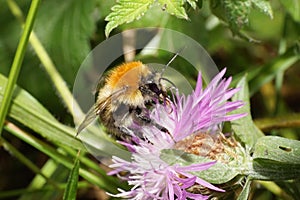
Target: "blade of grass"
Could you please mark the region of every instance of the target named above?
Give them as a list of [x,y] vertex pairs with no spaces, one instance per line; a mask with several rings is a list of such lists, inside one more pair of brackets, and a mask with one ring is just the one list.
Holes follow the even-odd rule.
[[[63,80],[45,49],[33,31],[31,32],[30,42],[33,48],[40,59],[46,71],[51,79],[59,94],[62,98],[65,104],[70,112],[73,116],[75,124],[81,122],[84,116],[79,106],[66,85],[64,80]],[[106,134],[102,134],[101,139],[96,141],[99,143],[96,148],[97,150],[97,155],[105,155],[105,156],[114,154],[125,159],[129,159],[127,153],[119,149],[118,146],[112,138],[107,136]],[[70,134],[70,128],[64,129],[64,126],[53,121],[53,125],[55,130],[53,130],[51,135],[49,130],[42,128],[44,130],[39,129],[44,126],[38,126],[41,125],[46,125],[43,123],[38,125],[41,121],[47,123],[47,119],[37,120],[38,123],[29,123],[25,122],[28,116],[18,118],[18,120],[22,120],[22,123],[31,128],[45,137],[50,140],[59,138],[59,136],[64,135],[60,133],[62,128],[66,133]],[[18,20],[23,24],[23,16],[22,12],[16,3],[12,0],[10,0],[9,7]],[[76,140],[79,138],[74,138],[66,140],[61,138],[58,141],[67,145],[75,147],[83,150],[82,145],[69,143],[71,139]],[[94,144],[89,144],[93,141],[85,141],[85,144],[88,145],[94,146]],[[55,133],[57,137],[52,137]],[[99,132],[99,129],[96,129],[96,132]],[[15,117],[19,117],[18,113]],[[38,119],[40,115],[36,115]],[[72,137],[76,134],[72,133]],[[110,145],[112,142],[115,145]],[[100,150],[99,147],[104,147]],[[49,134],[43,134],[47,132]],[[27,107],[23,106],[25,109]],[[30,112],[30,108],[28,111]]]
[[[10,108],[9,117],[14,119],[38,133],[43,137],[47,139],[56,143],[60,143],[71,147],[80,149],[85,150],[85,149],[80,140],[74,137],[75,131],[73,128],[66,126],[58,122],[43,106],[26,91],[15,86],[14,90],[12,104]],[[1,89],[7,82],[6,78],[0,74],[0,103],[1,105],[3,92]]]
[[282,73],[298,61],[299,61],[300,57],[298,54],[292,54],[292,56],[290,52],[278,57],[275,59],[270,63],[264,66],[261,70],[259,74],[250,81],[249,80],[250,96],[251,96],[261,88],[261,86],[270,81],[273,80],[278,73]]
[[[110,184],[113,184],[119,188],[125,189],[125,188],[129,189],[125,182],[121,182],[121,183],[118,181],[120,180],[115,177],[109,176],[107,176],[107,174],[103,169],[98,166],[100,165],[94,162],[88,158],[84,156],[80,156],[79,159],[79,160],[83,166],[84,165],[88,168],[93,170],[98,173],[102,176],[106,176],[107,182],[110,181]],[[60,147],[69,154],[75,157],[76,156],[76,152],[72,149],[64,146]]]
[[[0,199],[2,199],[14,197],[26,194],[39,193],[44,193],[48,191],[53,191],[53,186],[48,185],[40,189],[20,189],[5,191],[1,191],[0,195]],[[88,182],[84,181],[80,181],[79,183],[78,181],[78,188],[85,188],[89,186],[90,184]],[[67,184],[63,183],[58,185],[61,190],[65,189],[67,186]]]
[[32,30],[35,18],[37,13],[40,0],[33,0],[30,7],[26,21],[24,26],[24,30],[20,39],[16,52],[11,68],[7,85],[6,84],[3,100],[1,105],[0,106],[0,136],[2,131],[4,122],[9,108],[13,93],[13,89],[16,82],[18,78],[21,67],[24,57],[30,34]]
[[[52,60],[42,44],[36,35],[34,31],[32,31],[29,39],[30,43],[35,51],[42,64],[45,69],[58,92],[59,95],[62,99],[64,104],[65,104],[69,111],[72,115],[74,119],[75,123],[80,123],[82,120],[84,116],[83,112],[81,111],[80,107],[77,102],[73,97],[65,82],[57,70]],[[12,13],[19,21],[22,25],[24,23],[24,19],[23,14],[21,10],[18,6],[17,3],[12,0],[10,0],[8,5]]]
[[[50,157],[63,165],[69,169],[71,169],[73,165],[71,161],[68,157],[57,152],[57,150],[46,143],[38,139],[33,136],[28,134],[13,124],[11,123],[7,123],[4,128],[11,133],[28,144],[36,148]],[[80,168],[79,173],[82,177],[91,183],[111,193],[115,193],[117,192],[116,188],[111,187],[110,182],[107,182],[106,177],[104,176],[100,177],[99,175],[96,175],[84,169]]]
[[[36,192],[28,193],[22,193],[18,200],[23,200],[40,199],[44,199],[48,197],[46,196],[50,196],[54,197],[62,194],[63,190],[61,187],[59,191],[53,189],[44,191],[43,189],[50,186],[46,184],[46,183],[45,179],[38,174],[36,174],[29,185],[25,188],[29,191],[35,191],[36,189]],[[45,163],[41,169],[41,172],[44,173],[44,174],[57,182],[61,183],[61,182],[65,181],[65,175],[64,171],[62,174],[62,170],[67,170],[66,168],[61,165],[57,162],[56,163],[53,159],[49,158],[46,163]],[[58,170],[59,176],[60,177],[56,176],[57,172]],[[41,192],[38,191],[41,190]]]
[[[50,159],[52,158],[48,159],[46,163],[45,163],[41,169],[41,172],[47,176],[47,177],[51,177],[55,171],[58,167],[59,164],[52,159]],[[30,189],[39,189],[43,187],[46,182],[45,183],[45,179],[38,174],[36,174],[36,175],[27,188]]]
[[76,198],[77,190],[78,180],[80,164],[79,158],[80,156],[80,151],[79,151],[76,158],[75,157],[74,165],[71,171],[67,182],[67,186],[66,188],[63,196],[63,200],[75,200]]
[[3,144],[4,149],[5,149],[13,155],[21,162],[25,165],[36,174],[38,174],[45,179],[48,183],[57,188],[59,188],[57,183],[49,178],[48,176],[41,172],[41,170],[30,160],[19,151],[16,148],[3,138],[1,138],[1,140]]
[[[57,121],[39,102],[26,91],[20,88],[16,87],[14,93],[14,97],[9,114],[10,117],[33,130],[40,135],[50,141],[55,143],[67,146],[85,151],[87,146],[88,146],[96,150],[97,156],[102,156],[109,157],[113,155],[116,155],[123,158],[130,158],[129,152],[112,143],[112,139],[107,136],[104,132],[100,135],[93,136],[94,138],[87,140],[83,137],[84,145],[78,137],[74,137],[75,135],[75,129],[67,126]],[[2,100],[3,89],[1,90],[8,80],[0,74],[0,104]],[[95,127],[95,133],[102,131]]]
[[276,129],[289,128],[299,128],[300,126],[300,113],[296,113],[294,114],[290,114],[282,116],[274,117],[270,118],[266,118],[258,119],[254,120],[255,124],[259,127],[258,128],[264,131],[268,131]]
[[270,181],[256,181],[259,183],[268,190],[274,194],[278,197],[283,199],[286,200],[290,200],[294,199],[290,196],[281,188],[275,183]]
[[[52,199],[61,199],[63,195],[64,189],[59,188],[59,189],[52,188],[54,190],[37,193],[24,194],[17,200],[23,200],[42,199],[47,199],[51,200]],[[54,161],[56,168],[49,173],[47,175],[53,180],[54,180],[59,183],[62,183],[66,182],[70,170],[63,165],[58,162],[53,160],[50,157],[50,160]],[[50,184],[45,183],[44,181],[40,180],[40,183],[34,187],[31,187],[31,183],[28,187],[27,185],[27,189],[41,189],[49,185]],[[56,152],[61,153],[58,148]],[[42,171],[45,173],[45,170]],[[38,175],[37,175],[37,176],[41,177]]]

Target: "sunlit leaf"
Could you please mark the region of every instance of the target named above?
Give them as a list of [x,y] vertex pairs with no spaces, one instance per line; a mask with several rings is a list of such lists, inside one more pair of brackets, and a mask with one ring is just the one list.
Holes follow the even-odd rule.
[[158,0],[158,1],[162,6],[163,4],[163,9],[164,9],[169,13],[172,15],[174,15],[179,18],[188,19],[188,17],[186,13],[184,7],[183,9],[183,4],[186,2],[183,0]]
[[154,1],[155,0],[139,0],[135,1],[129,0],[120,0],[116,5],[112,7],[112,12],[104,19],[109,22],[108,23],[105,28],[105,35],[108,37],[111,31],[115,28],[122,24],[131,22],[134,20],[138,19],[143,16],[145,12],[149,9],[150,5],[152,5]]
[[300,22],[300,1],[298,0],[280,0],[280,1],[283,5],[287,11],[288,11],[295,21]]
[[245,104],[244,106],[232,112],[233,113],[247,113],[249,114],[245,117],[241,118],[232,122],[232,128],[236,136],[245,144],[247,148],[251,149],[254,145],[259,137],[262,137],[264,134],[257,128],[252,119],[251,115],[250,106],[249,95],[249,91],[245,75],[238,83],[236,87],[241,89],[240,90],[240,91],[233,96],[232,99],[233,101],[242,100]]
[[267,0],[251,0],[254,7],[256,8],[267,15],[271,18],[273,18],[273,13],[271,5],[269,1]]
[[201,2],[197,2],[199,1],[197,0],[187,0],[187,3],[194,9],[196,9],[197,5],[197,3],[200,4],[202,3],[202,0],[199,0]]

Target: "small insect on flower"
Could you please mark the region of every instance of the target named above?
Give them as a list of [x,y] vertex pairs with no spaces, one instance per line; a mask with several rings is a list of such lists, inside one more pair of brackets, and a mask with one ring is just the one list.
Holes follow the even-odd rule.
[[156,126],[160,131],[168,132],[165,128],[160,126],[154,121],[150,117],[149,109],[156,103],[168,102],[167,92],[161,83],[163,71],[161,72],[155,72],[146,65],[138,61],[121,64],[114,68],[105,76],[100,80],[97,89],[96,98],[96,102],[88,112],[85,118],[78,128],[77,133],[78,134],[92,122],[95,118],[99,117],[100,121],[108,130],[112,134],[120,138],[124,138],[135,135],[139,137],[143,137],[142,133],[138,131],[138,127],[148,125]]

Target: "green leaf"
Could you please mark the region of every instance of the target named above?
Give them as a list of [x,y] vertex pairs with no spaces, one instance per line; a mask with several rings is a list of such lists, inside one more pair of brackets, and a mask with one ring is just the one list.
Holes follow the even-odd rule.
[[58,68],[58,70],[63,76],[66,82],[70,84],[73,84],[77,71],[83,61],[91,50],[90,45],[90,39],[93,33],[95,26],[92,16],[95,6],[95,0],[68,0],[62,1],[58,0],[42,1],[35,26],[35,31],[52,59]]
[[273,16],[273,13],[271,5],[269,1],[267,0],[251,0],[254,7],[258,9],[260,11],[264,13],[270,17],[272,20]]
[[300,1],[298,0],[280,0],[281,3],[293,18],[295,21],[300,22]]
[[[240,156],[238,160],[237,158],[235,163],[235,161],[229,164],[225,164],[220,162],[217,162],[211,167],[209,169],[197,172],[191,172],[195,175],[211,183],[216,184],[220,184],[225,183],[231,180],[238,175],[244,173],[245,169],[248,165],[243,165],[244,161]],[[174,163],[178,164],[182,166],[185,166],[193,164],[202,163],[212,162],[215,161],[204,157],[186,153],[179,150],[163,150],[161,153],[160,158],[170,165],[173,165]]]
[[[46,180],[40,175],[36,174],[26,189],[29,191],[33,190],[37,190],[36,192],[32,193],[31,192],[27,193],[23,193],[19,200],[44,199],[43,198],[47,199],[54,198],[59,198],[63,195],[62,191],[58,191],[53,189],[45,191],[44,189],[48,187],[49,187]],[[60,164],[52,159],[48,159],[41,169],[41,172],[45,174],[47,176],[59,183],[61,182],[65,182],[65,181],[68,176],[69,170],[61,164]]]
[[244,33],[240,32],[240,31],[243,27],[249,23],[249,18],[251,11],[253,7],[261,11],[267,15],[271,18],[273,17],[273,13],[269,2],[265,0],[236,0],[232,1],[232,0],[217,1],[211,0],[210,6],[212,10],[213,13],[222,20],[226,22],[229,26],[233,33],[236,34],[242,38],[249,40],[254,40]]
[[[83,145],[81,140],[77,137],[75,137],[75,129],[60,123],[33,97],[29,93],[22,89],[17,86],[14,90],[14,93],[12,105],[10,109],[9,116],[17,121],[33,130],[44,138],[59,145],[66,146],[75,149],[86,151],[86,148],[95,155],[100,156],[109,156],[116,155],[125,159],[130,157],[129,152],[122,149],[112,143],[107,137],[91,134],[85,133],[87,137],[83,137],[84,145]],[[0,74],[0,102],[1,104],[3,93],[3,88],[5,87],[7,80],[5,77]],[[99,128],[95,130],[99,132]]]
[[[194,9],[198,8],[197,7],[197,4],[198,0],[193,0],[187,0],[188,4]],[[200,1],[199,4],[203,3],[202,2],[202,0],[199,0]]]
[[282,163],[291,164],[296,164],[300,165],[300,141],[288,139],[276,136],[266,136],[261,138],[256,142],[255,149],[253,156],[254,159],[267,159],[275,161]]
[[37,0],[31,2],[30,8],[27,15],[26,21],[24,25],[23,31],[18,44],[13,62],[12,63],[8,79],[3,96],[2,102],[3,102],[0,106],[0,135],[1,135],[3,127],[4,122],[12,99],[13,92],[13,88],[16,83],[19,76],[22,65],[27,47],[34,23],[40,2],[41,1]]
[[234,0],[236,1],[228,0],[224,0],[223,3],[224,8],[227,21],[229,24],[234,33],[237,32],[238,32],[238,30],[244,27],[244,25],[248,24],[248,19],[251,9],[251,1],[249,0]]
[[79,169],[80,165],[79,158],[77,158],[81,155],[78,155],[75,160],[74,163],[74,165],[72,169],[67,182],[67,185],[66,189],[64,193],[63,200],[74,200],[76,199],[77,189],[79,173]]
[[[69,127],[62,124],[57,121],[37,100],[24,90],[17,87],[14,90],[13,99],[9,114],[9,116],[40,134],[42,137],[46,138],[50,141],[71,147],[77,149],[85,150],[85,149],[80,140],[74,137],[75,136],[75,132],[74,128]],[[0,74],[0,103],[2,102],[3,94],[3,89],[7,82],[6,78]]]
[[245,185],[243,187],[242,191],[239,195],[237,199],[238,200],[246,200],[250,199],[248,198],[250,191],[251,187],[249,186],[251,186],[251,182],[252,182],[250,178],[248,177],[247,177]]
[[285,54],[280,56],[273,60],[269,63],[262,67],[256,77],[249,82],[250,92],[250,96],[251,96],[260,89],[261,86],[275,78],[275,77],[279,72],[283,72],[293,65],[295,63],[300,60],[300,54],[294,52],[297,47],[293,48],[290,48]]
[[109,22],[108,23],[105,28],[105,33],[106,37],[108,37],[111,31],[118,26],[125,23],[129,23],[139,18],[144,15],[144,14],[154,2],[154,0],[139,0],[135,1],[129,0],[120,0],[117,5],[116,5],[112,7],[112,12],[104,19]]
[[268,180],[283,180],[298,179],[300,172],[300,141],[292,140],[276,136],[266,136],[260,138],[257,142],[255,146],[253,157],[253,169],[250,175],[253,179]]
[[244,106],[232,112],[233,114],[242,113],[248,113],[248,115],[247,116],[232,122],[232,128],[235,133],[235,134],[246,146],[246,148],[251,149],[254,145],[259,137],[261,137],[264,135],[256,126],[253,121],[251,116],[249,96],[249,91],[246,79],[246,75],[237,83],[237,88],[240,88],[240,91],[233,96],[232,99],[234,101],[240,100],[244,102],[245,104]]
[[[188,17],[186,13],[184,7],[183,9],[184,0],[158,0],[158,1],[163,7],[166,11],[172,15],[174,15],[179,18],[188,19]],[[194,1],[193,3],[195,3]]]
[[[47,143],[23,131],[11,123],[8,123],[5,127],[5,129],[14,135],[28,144],[34,147],[47,155],[57,162],[58,162],[63,165],[69,169],[72,169],[73,165],[71,161],[68,156],[67,156],[59,150],[55,148]],[[114,193],[116,192],[116,188],[112,187],[111,180],[111,178],[106,178],[107,175],[103,176],[99,176],[99,174],[95,174],[85,169],[80,168],[79,172],[81,177],[85,179],[91,183],[109,192]]]
[[299,179],[300,169],[300,165],[298,164],[288,164],[270,160],[266,159],[256,159],[254,160],[253,161],[253,168],[254,169],[250,170],[249,177],[253,179],[260,180],[281,181],[286,180]]

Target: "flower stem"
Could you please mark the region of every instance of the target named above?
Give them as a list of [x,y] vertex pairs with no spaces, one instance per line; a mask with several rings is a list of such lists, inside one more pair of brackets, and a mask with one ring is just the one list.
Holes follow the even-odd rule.
[[4,122],[9,108],[13,93],[13,88],[18,78],[21,67],[21,65],[23,61],[30,34],[32,30],[35,18],[37,13],[38,7],[40,0],[32,0],[32,1],[28,14],[24,27],[24,29],[18,45],[8,78],[8,82],[5,88],[2,104],[0,106],[0,134],[1,134],[3,127]]
[[34,32],[32,32],[30,39],[30,43],[32,46],[43,65],[46,71],[49,75],[53,83],[64,103],[73,117],[76,123],[83,119],[83,114],[79,106],[73,97],[65,82],[57,70],[53,62],[45,49],[39,40]]
[[254,121],[255,123],[258,127],[259,128],[264,131],[267,131],[275,129],[286,128],[300,127],[300,113],[296,113],[298,114],[290,114],[286,116],[283,116],[271,118],[266,118],[258,119]]
[[292,200],[292,198],[284,191],[276,184],[274,182],[266,181],[256,181],[259,183],[274,194],[279,197],[280,197],[285,200]]

